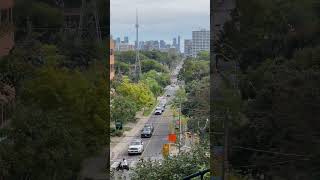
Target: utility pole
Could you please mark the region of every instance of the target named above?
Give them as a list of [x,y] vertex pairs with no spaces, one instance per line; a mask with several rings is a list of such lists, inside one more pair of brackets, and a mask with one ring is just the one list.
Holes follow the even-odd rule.
[[135,80],[138,81],[140,79],[141,75],[141,65],[139,57],[139,30],[138,32],[139,27],[138,18],[138,11],[136,8],[136,25],[135,23],[136,31],[136,53],[135,68]]
[[180,141],[179,150],[180,153],[180,148],[182,145],[182,130],[181,115],[181,99],[180,97],[180,101],[179,114],[179,127],[180,125],[179,129],[180,133],[179,134],[179,143]]

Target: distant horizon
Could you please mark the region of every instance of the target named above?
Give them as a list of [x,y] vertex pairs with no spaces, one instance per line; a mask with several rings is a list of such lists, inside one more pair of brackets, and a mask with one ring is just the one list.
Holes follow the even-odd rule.
[[[184,39],[192,39],[192,31],[196,30],[205,29],[209,30],[210,22],[210,0],[200,0],[196,1],[192,0],[160,0],[156,1],[142,0],[110,0],[111,22],[110,30],[114,40],[119,36],[123,42],[125,36],[129,36],[129,44],[135,44],[135,36],[136,8],[138,9],[139,23],[139,41],[159,40],[163,40],[168,44],[172,44],[173,38],[181,37],[180,42],[181,52],[184,52]],[[129,9],[123,7],[131,7]]]

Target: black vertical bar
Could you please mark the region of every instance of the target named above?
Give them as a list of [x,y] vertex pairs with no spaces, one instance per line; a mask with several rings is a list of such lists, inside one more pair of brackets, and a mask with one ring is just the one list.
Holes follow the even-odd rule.
[[[105,53],[109,53],[107,55],[106,64],[105,62],[107,72],[106,76],[105,76],[108,83],[107,84],[108,88],[107,86],[109,92],[111,91],[110,86],[110,71],[111,73],[110,64],[110,42],[111,38],[110,29],[110,0],[105,0],[107,3],[106,12],[102,12],[105,13],[106,17],[105,16],[106,21],[101,24],[103,31],[105,26],[105,33],[101,33],[101,34],[106,36],[106,40],[107,52]],[[106,120],[107,122],[106,132],[107,138],[107,143],[106,141],[107,146],[105,154],[106,158],[106,166],[107,172],[106,177],[107,179],[111,179],[110,176],[110,127],[110,113],[108,113]],[[108,111],[109,112],[110,112],[110,93],[106,93],[109,95],[107,95],[109,100],[107,105]],[[103,24],[106,23],[106,25]]]

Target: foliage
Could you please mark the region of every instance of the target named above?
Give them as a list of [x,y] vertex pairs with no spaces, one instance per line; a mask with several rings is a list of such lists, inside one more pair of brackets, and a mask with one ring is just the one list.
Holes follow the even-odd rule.
[[[241,170],[243,174],[254,173],[252,174],[263,173],[267,179],[319,179],[319,174],[316,169],[319,169],[319,147],[316,142],[320,139],[316,135],[319,128],[314,117],[319,116],[319,42],[319,28],[320,20],[313,0],[300,1],[296,0],[291,1],[279,0],[263,1],[245,0],[240,2],[237,9],[233,14],[233,20],[227,23],[218,44],[228,44],[236,49],[242,71],[240,86],[241,94],[240,108],[235,106],[235,112],[245,114],[246,123],[239,123],[240,119],[235,119],[238,124],[232,126],[232,134],[242,134],[233,138],[231,144],[239,146],[268,151],[281,152],[285,154],[301,154],[301,156],[279,155],[264,153],[252,150],[239,149],[231,153],[231,164],[236,169]],[[227,55],[235,54],[224,46],[217,46],[216,50]],[[234,103],[239,105],[239,98],[232,99],[230,92],[227,107]],[[237,27],[240,23],[240,31]]]
[[183,79],[184,80],[186,84],[193,80],[200,80],[204,77],[209,75],[209,61],[197,60],[193,59],[189,59],[188,61],[187,59],[183,65],[182,71],[181,69],[178,76],[179,79]]
[[116,93],[117,92],[130,100],[136,103],[138,108],[140,109],[143,107],[147,107],[152,105],[152,102],[156,101],[153,95],[153,94],[149,88],[148,85],[144,84],[143,82],[135,83],[130,82],[128,78],[124,76],[123,81],[116,89]]
[[196,59],[200,60],[209,61],[210,61],[210,53],[207,51],[200,51],[198,54]]
[[143,74],[142,80],[150,78],[156,80],[161,87],[163,88],[170,84],[170,75],[167,73],[156,72],[155,70],[150,70],[152,71],[148,71],[148,72]]
[[97,79],[93,82],[86,79],[80,73],[64,70],[60,70],[50,67],[45,67],[36,71],[34,78],[24,82],[15,113],[8,134],[8,141],[2,143],[0,149],[1,167],[5,167],[5,178],[8,179],[70,179],[77,176],[83,158],[99,150],[105,142],[105,135],[107,110],[106,109],[107,104],[106,85],[105,81],[101,79]]
[[169,73],[169,72],[168,68],[167,68],[158,62],[154,60],[147,59],[142,61],[141,60],[142,73],[145,73],[151,70],[156,70],[154,71],[160,72]]
[[169,180],[178,179],[182,179],[187,176],[205,169],[209,168],[209,156],[207,156],[208,152],[209,152],[209,148],[208,144],[204,144],[193,148],[191,152],[184,152],[176,156],[172,157],[165,158],[161,163],[161,164],[157,161],[152,161],[146,160],[143,162],[139,162],[134,170],[133,174],[132,179],[164,179]]
[[125,97],[121,95],[117,95],[112,99],[111,110],[110,108],[111,116],[111,121],[117,121],[124,122],[135,121],[135,116],[137,111],[139,110],[136,103]]

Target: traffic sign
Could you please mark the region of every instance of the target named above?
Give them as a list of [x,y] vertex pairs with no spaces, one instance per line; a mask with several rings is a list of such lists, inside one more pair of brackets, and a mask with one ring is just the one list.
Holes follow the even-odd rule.
[[175,143],[176,141],[176,134],[169,134],[168,137],[168,141],[172,143]]
[[167,157],[169,154],[170,144],[163,144],[163,148],[162,151],[163,157]]

